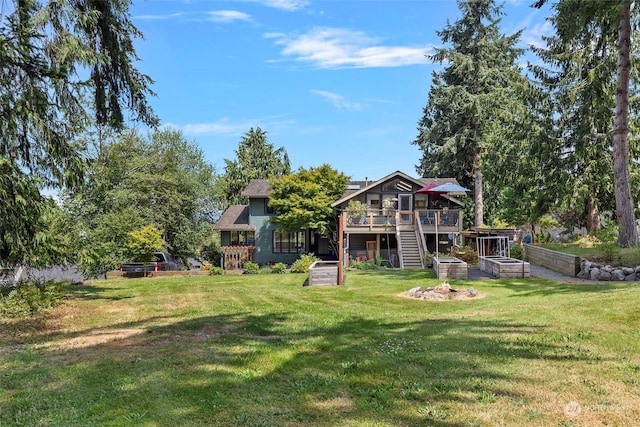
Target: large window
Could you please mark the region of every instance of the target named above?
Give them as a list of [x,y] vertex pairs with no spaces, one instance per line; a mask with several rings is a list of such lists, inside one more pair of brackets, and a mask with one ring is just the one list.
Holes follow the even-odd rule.
[[287,232],[273,231],[273,253],[305,253],[307,249],[305,232]]
[[231,231],[231,235],[230,246],[255,246],[255,231]]

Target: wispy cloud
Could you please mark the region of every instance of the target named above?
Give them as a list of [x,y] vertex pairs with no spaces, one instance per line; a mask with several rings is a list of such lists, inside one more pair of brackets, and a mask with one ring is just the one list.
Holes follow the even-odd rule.
[[230,136],[239,136],[244,134],[251,128],[259,127],[271,131],[288,127],[295,125],[295,121],[286,118],[282,115],[277,115],[255,119],[248,119],[233,121],[227,117],[222,118],[214,122],[178,124],[172,123],[166,123],[161,127],[181,130],[187,136],[200,136],[207,135]]
[[160,15],[138,15],[134,17],[135,19],[144,20],[172,20],[185,18],[188,14],[184,12],[177,12],[179,13],[175,13]]
[[237,21],[251,21],[251,16],[245,13],[237,11],[231,10],[220,10],[216,11],[211,11],[206,13],[210,16],[209,20],[216,22],[223,22],[227,23]]
[[368,36],[364,32],[338,28],[316,27],[305,34],[293,36],[280,33],[268,33],[263,37],[274,38],[276,45],[282,46],[281,55],[291,57],[297,61],[306,62],[321,68],[356,68],[393,67],[427,63],[425,56],[432,51],[432,46],[386,46],[378,44],[379,40]]
[[316,95],[320,96],[327,100],[334,105],[337,109],[342,109],[352,111],[358,111],[362,110],[362,106],[360,104],[347,101],[343,96],[338,94],[326,91],[318,90],[313,89],[311,92]]
[[139,15],[135,17],[135,19],[144,20],[175,20],[188,22],[207,21],[226,23],[232,23],[238,21],[244,21],[251,22],[252,20],[251,15],[239,11],[231,10],[214,10],[216,11],[186,12],[181,12],[162,15]]
[[289,11],[294,11],[302,9],[311,3],[307,0],[239,0],[242,1],[246,1],[258,3],[265,5],[265,6],[279,9]]
[[549,21],[546,21],[541,23],[536,24],[530,29],[524,31],[521,38],[523,43],[527,46],[543,47],[547,45],[546,44],[541,37],[548,36],[552,35],[554,31],[553,26]]

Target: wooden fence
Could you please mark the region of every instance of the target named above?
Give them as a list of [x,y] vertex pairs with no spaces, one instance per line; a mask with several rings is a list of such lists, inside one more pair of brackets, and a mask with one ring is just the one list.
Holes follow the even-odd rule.
[[225,270],[232,270],[239,269],[243,268],[245,263],[253,261],[254,246],[225,246],[221,248],[224,256],[223,261],[223,265]]
[[575,277],[580,270],[580,257],[573,255],[535,246],[528,244],[524,244],[524,260],[534,265],[544,267],[570,277]]

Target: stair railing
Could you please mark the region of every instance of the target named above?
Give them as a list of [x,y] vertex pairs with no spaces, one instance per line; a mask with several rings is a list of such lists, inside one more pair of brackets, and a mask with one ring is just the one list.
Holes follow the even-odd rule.
[[[404,259],[403,255],[400,231],[400,227],[396,226],[395,230],[398,249],[398,256],[400,264],[400,268],[404,270]],[[396,211],[396,224],[399,224],[400,216],[398,211]]]
[[424,260],[427,249],[421,222],[419,218],[419,214],[417,211],[413,217],[414,228],[416,235],[419,250],[421,266],[424,270],[425,266],[425,260]]

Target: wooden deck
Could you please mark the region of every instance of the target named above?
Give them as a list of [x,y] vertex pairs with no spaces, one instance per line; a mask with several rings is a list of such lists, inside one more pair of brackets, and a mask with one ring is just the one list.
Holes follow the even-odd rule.
[[446,210],[429,210],[399,211],[384,209],[379,210],[369,210],[363,215],[355,215],[345,212],[345,224],[344,231],[350,233],[391,233],[396,231],[396,228],[401,229],[413,229],[414,218],[419,219],[422,227],[423,233],[429,234],[442,233],[458,233],[462,231],[462,220],[463,210],[452,209]]

